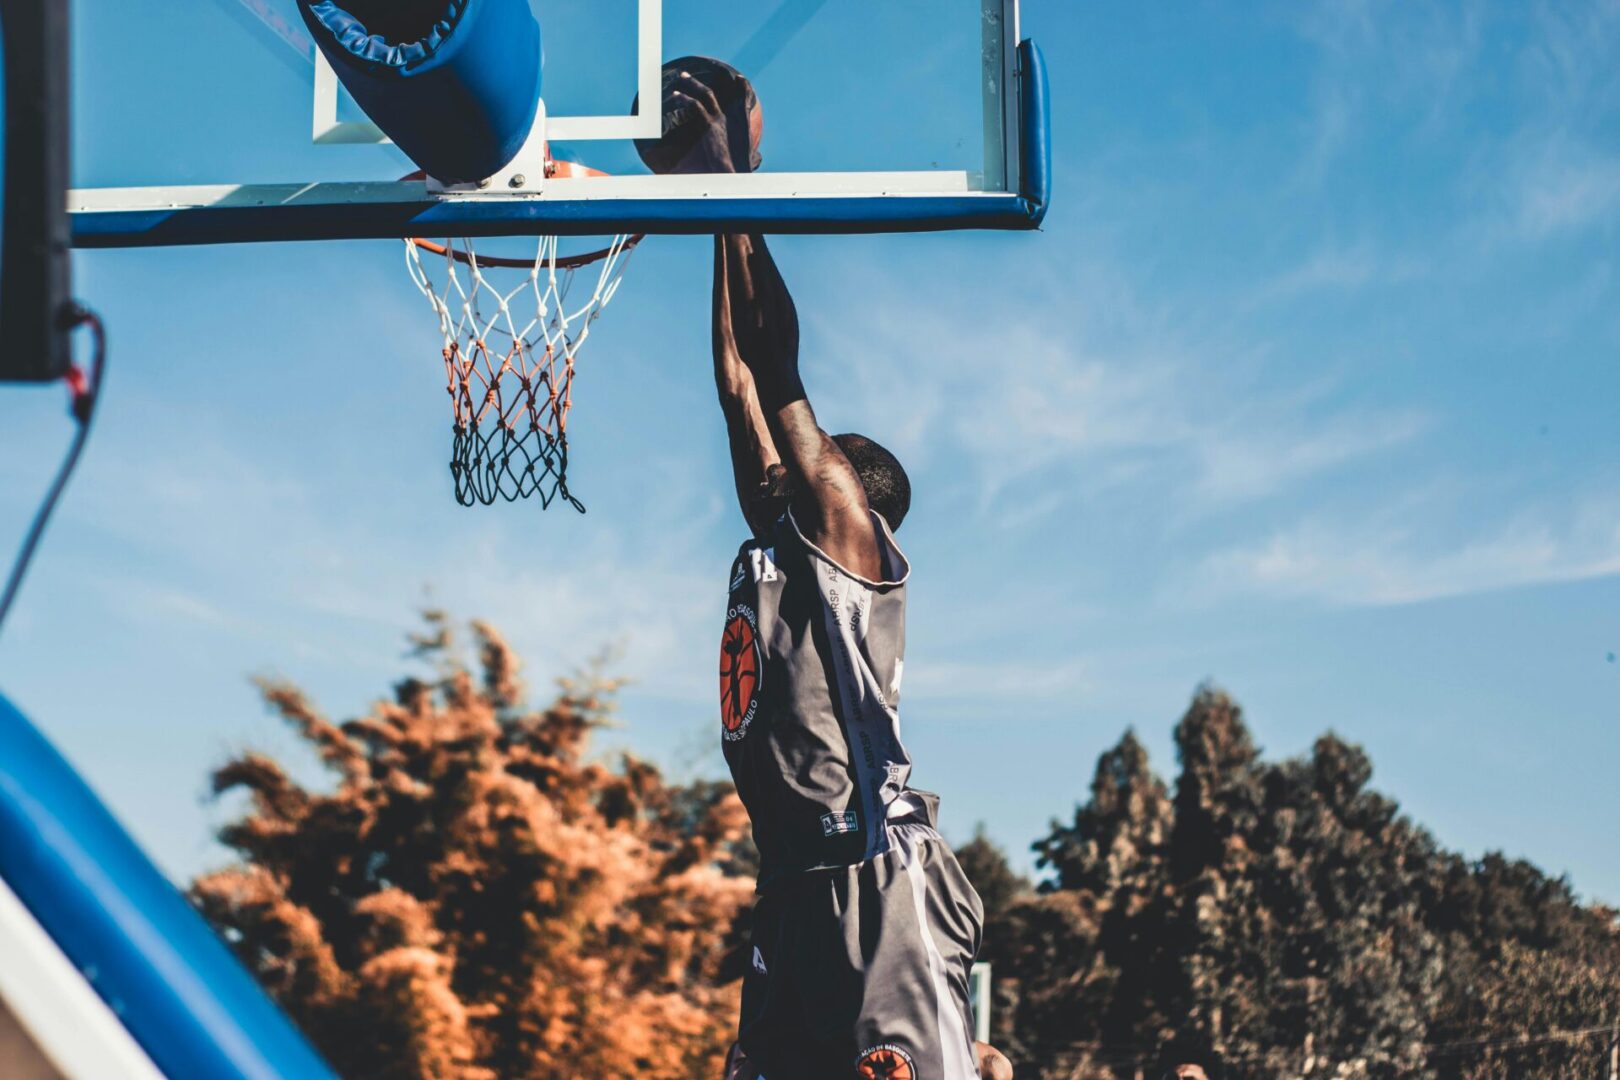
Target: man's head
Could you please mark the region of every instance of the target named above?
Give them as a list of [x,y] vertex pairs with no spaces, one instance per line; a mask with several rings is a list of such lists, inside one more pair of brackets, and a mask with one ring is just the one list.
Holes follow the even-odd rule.
[[[903,468],[892,454],[874,441],[853,432],[832,436],[861,481],[870,508],[883,516],[891,531],[898,530],[909,509],[911,494],[909,480]],[[755,508],[748,516],[762,539],[769,535],[768,523],[773,522],[789,507],[798,503],[801,494],[785,466],[777,464],[771,466],[755,498]]]
[[879,444],[859,434],[847,433],[832,436],[860,478],[870,507],[882,515],[891,530],[898,530],[909,509],[911,498],[909,479],[897,459]]

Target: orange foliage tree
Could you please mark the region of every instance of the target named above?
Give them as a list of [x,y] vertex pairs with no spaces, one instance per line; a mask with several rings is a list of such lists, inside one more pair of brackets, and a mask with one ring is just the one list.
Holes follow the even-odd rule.
[[670,785],[653,766],[629,756],[610,766],[586,758],[589,735],[609,717],[617,684],[596,678],[562,681],[557,699],[538,711],[526,705],[517,658],[492,627],[472,624],[476,660],[462,661],[445,616],[431,612],[415,651],[435,667],[432,679],[407,678],[365,716],[337,725],[324,718],[293,684],[262,680],[263,697],[316,751],[337,780],[330,792],[309,791],[266,755],[246,752],[215,771],[214,791],[247,791],[252,809],[219,832],[241,861],[193,883],[192,899],[340,1072],[350,1078],[712,1077],[718,1074],[736,1013],[743,919],[752,884],[745,812],[728,784]]

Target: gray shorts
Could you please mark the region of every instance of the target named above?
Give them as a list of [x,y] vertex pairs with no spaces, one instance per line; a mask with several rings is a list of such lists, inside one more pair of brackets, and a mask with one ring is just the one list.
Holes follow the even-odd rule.
[[976,1080],[968,976],[980,942],[983,914],[981,902],[942,837],[925,823],[889,824],[890,850],[860,865],[807,872],[766,891],[755,904],[750,968],[743,981],[738,1043],[765,1080]]

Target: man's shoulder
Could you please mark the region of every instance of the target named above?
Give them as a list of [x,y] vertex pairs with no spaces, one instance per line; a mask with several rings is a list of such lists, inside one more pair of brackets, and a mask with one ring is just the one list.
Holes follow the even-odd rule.
[[752,550],[777,551],[786,551],[806,546],[807,542],[800,534],[789,514],[784,513],[772,521],[764,530],[745,539],[740,543],[737,558],[744,558]]
[[790,511],[778,525],[778,534],[783,541],[778,546],[781,551],[798,550],[804,552],[806,557],[829,568],[841,578],[873,591],[886,593],[902,591],[910,575],[910,563],[899,547],[885,519],[875,511],[868,510],[866,516],[878,549],[878,572],[872,576],[865,576],[850,568],[819,546],[811,536],[805,533]]

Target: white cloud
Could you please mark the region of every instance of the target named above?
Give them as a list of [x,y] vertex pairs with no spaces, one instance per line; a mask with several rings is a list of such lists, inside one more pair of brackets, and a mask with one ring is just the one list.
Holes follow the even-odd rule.
[[1259,285],[1247,299],[1250,307],[1293,300],[1301,296],[1316,293],[1349,293],[1367,286],[1402,284],[1420,277],[1428,270],[1423,260],[1406,254],[1392,255],[1378,251],[1373,244],[1363,241],[1349,247],[1328,243],[1314,250],[1298,263]]
[[1068,700],[1092,688],[1090,665],[1084,658],[1052,663],[992,663],[918,661],[907,666],[903,697],[909,703],[982,701],[988,699],[1002,702]]
[[257,628],[248,620],[225,611],[216,603],[185,589],[152,581],[120,577],[104,576],[94,580],[95,585],[106,593],[111,601],[134,620],[159,624],[172,621],[189,623],[208,631],[257,635]]
[[1508,217],[1520,236],[1538,241],[1558,234],[1584,230],[1608,221],[1620,213],[1620,155],[1599,153],[1590,149],[1551,144],[1544,147],[1534,164],[1517,172],[1507,182]]
[[[1336,159],[1349,154],[1409,155],[1418,161],[1447,144],[1455,145],[1458,219],[1448,225],[1463,270],[1481,247],[1503,241],[1536,242],[1610,222],[1620,213],[1620,163],[1611,134],[1620,118],[1620,83],[1613,57],[1620,44],[1620,3],[1542,4],[1511,12],[1477,3],[1445,7],[1358,1],[1302,6],[1289,15],[1301,37],[1318,48],[1321,58],[1312,77],[1310,113],[1296,180],[1312,188],[1331,183]],[[1309,287],[1361,284],[1383,274],[1367,252],[1329,253],[1274,283],[1281,296]],[[1425,239],[1424,262],[1435,246]]]
[[1377,112],[1390,108],[1403,124],[1416,123],[1429,133],[1438,132],[1472,87],[1471,68],[1482,60],[1484,18],[1478,4],[1442,7],[1350,0],[1345,2],[1299,5],[1286,9],[1298,33],[1320,51],[1321,61],[1313,80],[1306,147],[1296,171],[1297,179],[1316,185],[1329,179],[1336,159],[1356,146]]
[[[77,573],[94,603],[147,636],[175,635],[211,652],[216,661],[247,674],[269,662],[296,679],[313,669],[366,671],[396,668],[416,608],[443,604],[455,618],[485,618],[501,629],[530,663],[532,675],[548,678],[588,661],[607,646],[621,649],[623,666],[670,698],[708,702],[713,693],[707,666],[693,672],[689,646],[712,632],[721,610],[728,551],[713,548],[713,526],[730,507],[701,488],[688,462],[639,460],[634,470],[647,495],[625,503],[631,521],[523,505],[467,510],[448,503],[448,492],[429,480],[404,495],[392,482],[352,491],[327,476],[301,481],[293,461],[255,461],[232,434],[167,422],[161,402],[123,403],[149,419],[139,439],[119,438],[125,452],[92,458],[63,515],[83,535],[87,528],[121,557],[116,565],[87,564]],[[347,462],[362,477],[369,462]],[[386,459],[387,447],[367,450]]]
[[1523,512],[1485,532],[1449,542],[1436,540],[1417,524],[1404,524],[1411,506],[1366,524],[1308,519],[1263,540],[1214,554],[1204,561],[1194,588],[1207,595],[1251,592],[1307,599],[1339,606],[1377,606],[1403,604],[1523,586],[1584,580],[1620,573],[1620,497],[1593,495],[1561,510],[1552,507],[1540,513]]
[[1414,412],[1386,412],[1361,415],[1334,415],[1319,425],[1301,430],[1297,421],[1275,435],[1265,430],[1216,432],[1196,445],[1203,469],[1197,491],[1209,503],[1225,505],[1267,496],[1292,487],[1329,470],[1393,449],[1420,435],[1429,426],[1423,416]]
[[1044,517],[1071,500],[1128,485],[1151,485],[1189,503],[1194,514],[1219,511],[1293,490],[1331,469],[1389,452],[1422,434],[1429,420],[1414,410],[1373,409],[1333,404],[1341,379],[1321,376],[1277,389],[1276,366],[1261,350],[1200,329],[1172,333],[1148,313],[1139,313],[1119,344],[1094,345],[1102,315],[1088,300],[1071,298],[1065,307],[1003,304],[994,323],[942,323],[937,312],[961,310],[956,300],[934,296],[926,300],[880,288],[870,307],[875,313],[855,333],[842,324],[818,324],[837,372],[823,394],[840,415],[859,415],[885,433],[900,432],[894,449],[910,461],[968,457],[980,512]]
[[1538,242],[1615,223],[1620,214],[1620,158],[1611,135],[1620,119],[1620,77],[1613,58],[1620,45],[1620,3],[1610,2],[1581,5],[1538,5],[1528,14],[1529,33],[1506,64],[1499,63],[1495,72],[1509,79],[1517,98],[1513,127],[1500,137],[1481,136],[1467,170],[1465,188],[1480,202],[1479,220],[1468,224],[1486,245],[1499,240]]

